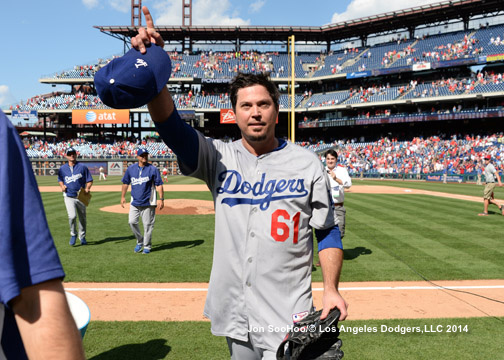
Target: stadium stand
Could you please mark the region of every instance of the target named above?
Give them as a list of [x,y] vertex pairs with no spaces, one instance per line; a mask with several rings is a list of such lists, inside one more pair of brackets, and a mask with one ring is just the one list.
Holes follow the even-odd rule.
[[[392,138],[408,142],[421,134],[424,140],[440,134],[451,134],[455,128],[459,133],[478,134],[482,138],[501,133],[504,101],[504,20],[502,14],[489,3],[460,0],[453,3],[451,9],[460,5],[462,10],[444,11],[426,8],[420,19],[413,10],[395,13],[399,22],[382,24],[378,18],[358,19],[335,31],[334,24],[320,27],[320,35],[308,35],[301,29],[291,29],[303,47],[295,55],[296,94],[294,101],[296,121],[296,139],[311,139],[308,146],[318,153],[341,141],[358,145],[357,153],[370,144]],[[177,39],[167,43],[173,67],[171,78],[167,85],[172,90],[176,107],[189,113],[186,121],[207,135],[223,138],[237,138],[241,135],[235,127],[220,123],[220,112],[231,108],[227,84],[237,72],[269,72],[280,90],[279,136],[287,134],[287,114],[291,105],[287,83],[291,70],[290,55],[286,52],[285,37],[279,37],[283,29],[275,28],[270,32],[258,33],[251,27],[227,33],[229,47],[213,32],[200,33],[208,39],[208,47],[186,48]],[[111,56],[42,78],[41,82],[68,86],[70,90],[39,95],[9,107],[6,112],[35,112],[39,118],[35,124],[23,126],[22,116],[17,125],[19,131],[41,130],[56,134],[59,142],[35,142],[26,147],[30,158],[59,158],[62,146],[72,139],[82,139],[86,145],[76,143],[84,156],[91,158],[128,157],[139,139],[154,135],[146,106],[130,110],[130,124],[105,125],[89,124],[72,124],[73,111],[114,111],[102,103],[95,91],[92,79],[95,72],[116,56]],[[160,143],[150,140],[146,144],[155,156],[170,157],[172,153]],[[129,35],[119,28],[108,27],[101,29],[127,41]],[[158,29],[173,35],[176,28]],[[478,153],[489,150],[488,146],[478,146]],[[370,171],[376,171],[379,164],[371,166]],[[374,25],[387,27],[374,30]],[[394,164],[400,169],[403,163]],[[132,139],[124,145],[124,139]],[[440,136],[440,142],[447,138]]]

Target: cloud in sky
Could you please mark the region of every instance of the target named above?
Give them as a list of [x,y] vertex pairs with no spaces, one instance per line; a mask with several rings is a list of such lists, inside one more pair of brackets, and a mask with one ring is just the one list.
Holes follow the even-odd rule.
[[111,7],[123,13],[127,13],[131,11],[131,0],[109,0]]
[[91,9],[97,7],[99,3],[99,0],[82,0],[82,2],[86,8]]
[[[243,19],[234,13],[229,0],[197,0],[193,2],[192,11],[192,24],[195,25],[250,25],[250,20]],[[165,0],[154,3],[152,12],[155,17],[154,21],[155,25],[182,25],[182,4],[180,0]],[[144,18],[141,23],[144,24]]]
[[249,7],[251,12],[255,13],[259,12],[261,8],[265,5],[266,1],[267,0],[258,0],[252,3],[251,3]]
[[105,1],[95,0],[81,0],[84,6],[89,9],[95,9],[93,8],[103,7],[104,4],[108,3],[108,5],[119,12],[126,13],[131,11],[131,0],[109,0]]
[[352,0],[343,13],[334,13],[331,20],[331,23],[335,23],[364,17],[372,15],[382,14],[383,13],[396,10],[400,10],[422,5],[439,2],[440,1],[426,0],[409,0],[406,2],[403,0],[389,0],[385,1],[379,0]]
[[0,85],[0,106],[2,107],[8,105],[12,105],[16,103],[16,101],[14,97],[11,93],[8,86],[6,85]]

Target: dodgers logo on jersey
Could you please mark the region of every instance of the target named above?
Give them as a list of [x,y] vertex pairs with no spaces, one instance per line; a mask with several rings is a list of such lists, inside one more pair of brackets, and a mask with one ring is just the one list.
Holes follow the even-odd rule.
[[131,179],[131,184],[132,186],[136,185],[140,185],[149,181],[150,178],[148,177],[141,177],[137,178],[133,177]]
[[64,179],[64,183],[67,184],[74,182],[81,178],[82,178],[82,174],[78,173],[80,174],[75,174],[71,176],[65,176]]
[[266,181],[266,174],[262,173],[261,180],[253,184],[243,180],[241,174],[235,170],[222,171],[218,176],[218,180],[222,182],[222,186],[217,188],[217,193],[222,194],[236,194],[249,195],[249,197],[229,197],[222,200],[222,204],[226,204],[231,207],[244,204],[253,205],[260,204],[260,209],[264,210],[268,209],[271,202],[292,198],[300,198],[308,195],[308,191],[305,187],[304,183],[304,179],[274,179]]

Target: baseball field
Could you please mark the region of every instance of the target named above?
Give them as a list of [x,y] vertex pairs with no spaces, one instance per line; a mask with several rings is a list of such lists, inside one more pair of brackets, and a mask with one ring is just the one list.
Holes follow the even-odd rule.
[[[354,186],[346,193],[347,227],[344,243],[344,262],[340,286],[341,292],[349,304],[349,319],[340,323],[345,359],[503,359],[501,350],[504,325],[504,218],[494,206],[487,217],[476,216],[482,209],[482,187],[473,184],[354,180]],[[174,176],[165,187],[165,209],[157,215],[151,255],[134,254],[135,240],[129,227],[127,211],[120,207],[120,177],[111,177],[104,181],[95,178],[88,214],[87,246],[68,246],[69,232],[66,211],[56,177],[38,177],[47,218],[66,273],[65,288],[87,302],[91,312],[91,322],[84,338],[87,359],[229,359],[225,338],[211,336],[210,323],[201,315],[211,268],[214,230],[211,194],[199,180]],[[313,267],[314,304],[320,308],[322,289],[320,268]],[[497,188],[494,196],[504,205],[504,188]]]

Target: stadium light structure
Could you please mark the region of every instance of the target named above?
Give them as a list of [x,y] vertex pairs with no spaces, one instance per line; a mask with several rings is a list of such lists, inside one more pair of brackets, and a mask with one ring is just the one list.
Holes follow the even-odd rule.
[[288,53],[290,53],[290,78],[288,82],[288,86],[290,103],[290,110],[288,114],[288,136],[291,142],[295,144],[295,35],[288,36]]

